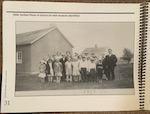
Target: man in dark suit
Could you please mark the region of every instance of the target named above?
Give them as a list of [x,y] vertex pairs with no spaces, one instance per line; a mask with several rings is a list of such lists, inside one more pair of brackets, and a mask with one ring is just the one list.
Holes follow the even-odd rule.
[[116,66],[117,59],[115,55],[113,54],[112,53],[112,49],[108,49],[108,53],[109,53],[105,58],[105,63],[107,70],[107,76],[109,80],[114,80],[115,79],[115,75],[114,71]]
[[62,80],[65,80],[66,76],[66,71],[65,66],[66,58],[64,53],[63,52],[62,57],[60,60],[61,64],[62,62],[63,69],[62,73],[63,77],[62,75]]

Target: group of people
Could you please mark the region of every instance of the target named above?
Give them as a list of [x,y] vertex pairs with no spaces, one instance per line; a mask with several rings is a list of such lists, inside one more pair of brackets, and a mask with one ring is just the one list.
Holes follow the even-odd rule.
[[53,82],[60,83],[61,81],[74,82],[72,81],[78,82],[76,81],[89,82],[97,82],[102,83],[103,76],[105,76],[105,79],[108,80],[113,80],[115,79],[115,75],[114,70],[116,65],[117,59],[115,55],[113,54],[112,53],[112,49],[108,49],[108,55],[104,56],[106,55],[102,54],[100,60],[93,52],[90,56],[89,53],[85,53],[84,55],[80,55],[76,53],[73,55],[68,51],[65,53],[61,53],[57,52],[57,54],[52,56],[50,55],[47,56],[49,57],[44,57],[40,62],[39,72],[39,76],[41,80],[41,82],[45,82],[46,80],[49,82]]

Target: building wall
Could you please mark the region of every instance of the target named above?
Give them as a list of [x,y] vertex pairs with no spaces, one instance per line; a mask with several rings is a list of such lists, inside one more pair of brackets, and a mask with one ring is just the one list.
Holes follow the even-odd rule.
[[68,51],[72,52],[72,46],[65,40],[63,35],[56,29],[55,29],[49,33],[42,38],[35,42],[31,45],[31,72],[37,72],[39,69],[39,63],[41,59],[43,59],[44,56],[48,56],[48,54],[53,54],[51,55],[58,53],[56,52],[66,53],[64,52]]
[[31,71],[31,52],[30,52],[31,50],[31,46],[29,45],[25,45],[23,46],[17,46],[16,48],[16,52],[21,51],[22,51],[22,63],[18,64],[16,62],[16,71],[18,74],[21,73],[30,73]]

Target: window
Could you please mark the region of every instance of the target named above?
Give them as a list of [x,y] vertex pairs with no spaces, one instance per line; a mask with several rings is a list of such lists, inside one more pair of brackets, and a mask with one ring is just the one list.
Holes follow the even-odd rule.
[[17,53],[17,58],[16,62],[19,64],[23,63],[22,62],[22,52],[20,51],[18,52]]

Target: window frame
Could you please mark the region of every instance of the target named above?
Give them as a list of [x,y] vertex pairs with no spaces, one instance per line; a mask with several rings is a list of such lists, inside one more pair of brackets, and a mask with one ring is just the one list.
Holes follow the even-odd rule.
[[22,64],[22,51],[17,51],[16,58],[16,63],[18,64]]

